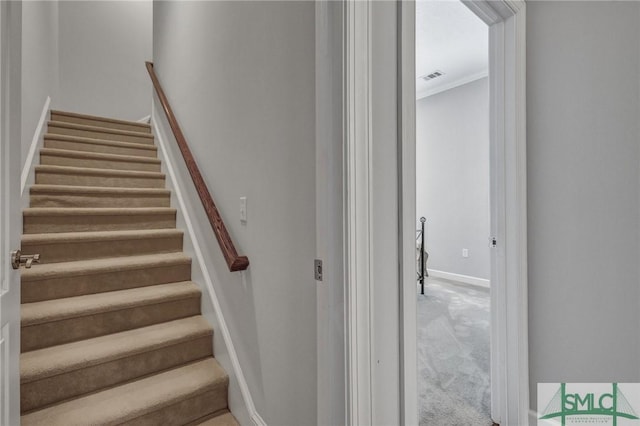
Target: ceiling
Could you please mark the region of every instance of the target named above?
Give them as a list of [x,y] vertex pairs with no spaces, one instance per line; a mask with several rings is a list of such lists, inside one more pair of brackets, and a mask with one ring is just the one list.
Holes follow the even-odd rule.
[[[427,96],[464,84],[487,75],[488,71],[488,26],[458,0],[418,0],[416,4],[416,91],[418,99]],[[438,70],[444,74],[430,81],[424,81],[421,77],[432,73]]]

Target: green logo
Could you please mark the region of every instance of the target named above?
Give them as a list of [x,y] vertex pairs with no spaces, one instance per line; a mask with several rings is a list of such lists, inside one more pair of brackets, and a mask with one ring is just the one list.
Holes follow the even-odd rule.
[[[604,419],[602,416],[609,417],[607,421],[612,420],[612,425],[617,426],[619,418],[634,420],[639,420],[638,416],[625,396],[620,390],[617,383],[611,383],[611,391],[599,392],[567,392],[566,383],[561,383],[558,389],[539,417],[542,420],[558,418],[563,426],[567,425],[567,419],[570,419],[572,424],[589,423],[593,423],[593,416]],[[579,415],[581,419],[576,418]]]

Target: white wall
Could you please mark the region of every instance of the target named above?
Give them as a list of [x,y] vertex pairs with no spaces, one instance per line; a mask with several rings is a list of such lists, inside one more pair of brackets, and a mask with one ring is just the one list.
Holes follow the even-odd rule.
[[22,164],[24,163],[47,97],[51,97],[54,101],[58,96],[58,3],[51,1],[25,1],[22,10],[23,33],[22,40],[22,101]]
[[[488,280],[490,276],[489,221],[489,107],[488,77],[418,100],[416,107],[416,144],[417,218],[424,216],[427,220],[425,225],[426,245],[429,256],[427,265],[429,269],[479,278]],[[468,249],[469,258],[462,258],[462,248]],[[420,223],[416,220],[416,229],[420,229]]]
[[151,86],[144,62],[152,58],[152,14],[153,2],[149,0],[139,1],[61,1],[59,5],[59,32],[60,97],[55,100],[55,107],[65,110],[132,120],[137,120],[150,114]]
[[[316,284],[313,278],[313,262],[315,251],[315,121],[314,72],[315,51],[314,4],[310,2],[183,2],[157,2],[154,6],[154,57],[155,69],[175,112],[211,192],[240,253],[248,256],[251,264],[247,273],[229,273],[211,230],[206,222],[196,224],[208,251],[215,254],[207,268],[213,271],[215,288],[258,413],[270,425],[311,425],[316,423]],[[248,199],[248,223],[242,226],[239,219],[239,199],[242,195]]]
[[528,2],[527,7],[527,136],[528,195],[530,380],[532,408],[535,408],[536,384],[540,382],[640,382],[639,237],[640,233],[639,214],[639,75],[640,5],[636,2]]

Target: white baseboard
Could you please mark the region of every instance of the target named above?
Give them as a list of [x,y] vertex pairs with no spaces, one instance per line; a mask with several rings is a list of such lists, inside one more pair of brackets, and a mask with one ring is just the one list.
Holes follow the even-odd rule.
[[267,426],[267,424],[257,412],[254,412],[254,413],[251,418],[255,426]]
[[[191,261],[194,268],[199,268],[204,282],[204,288],[203,295],[208,295],[214,311],[217,323],[216,332],[221,334],[226,347],[224,351],[228,357],[231,365],[224,365],[222,360],[218,360],[228,372],[230,379],[233,377],[239,388],[247,416],[255,426],[268,426],[256,410],[251,393],[234,347],[230,332],[222,313],[219,300],[216,294],[212,279],[207,267],[207,262],[204,257],[201,243],[193,225],[194,221],[185,202],[185,198],[177,177],[177,170],[174,164],[176,160],[171,157],[165,139],[164,133],[160,128],[155,115],[156,111],[154,106],[150,121],[153,133],[159,149],[159,153],[166,169],[170,185],[178,205],[176,206],[182,217],[186,228],[185,239],[185,245],[190,244],[195,258]],[[234,411],[235,417],[246,417],[240,415]]]
[[490,281],[486,279],[459,274],[430,269],[427,269],[429,276],[436,278],[441,278],[459,282],[467,284],[474,286],[485,288],[490,288]]
[[151,119],[151,115],[148,115],[138,120],[137,121],[137,122],[142,123],[150,123]]
[[24,205],[25,193],[25,189],[31,186],[35,181],[35,176],[34,169],[36,158],[36,154],[43,143],[45,130],[45,126],[49,112],[49,109],[51,98],[47,96],[37,125],[31,142],[27,156],[23,165],[21,176],[21,195]]

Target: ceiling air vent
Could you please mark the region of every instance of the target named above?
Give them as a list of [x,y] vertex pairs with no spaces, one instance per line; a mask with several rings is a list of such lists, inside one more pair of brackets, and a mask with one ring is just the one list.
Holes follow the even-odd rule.
[[420,78],[425,81],[427,81],[427,82],[442,76],[444,75],[444,72],[437,70],[434,71],[426,75],[421,76]]

